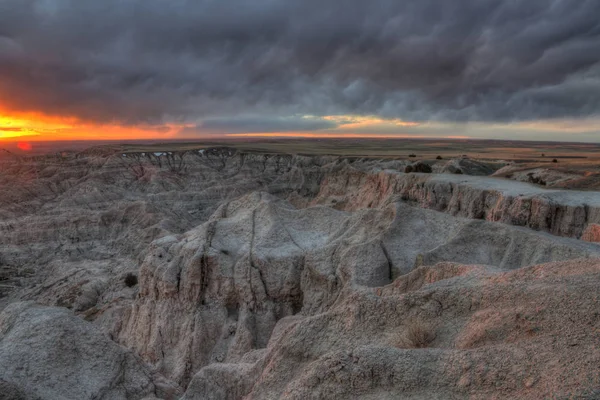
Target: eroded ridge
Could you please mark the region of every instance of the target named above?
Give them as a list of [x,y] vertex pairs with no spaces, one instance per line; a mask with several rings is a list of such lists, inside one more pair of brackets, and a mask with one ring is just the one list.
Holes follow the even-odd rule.
[[[404,162],[246,153],[223,147],[190,151],[123,154],[94,150],[68,157],[9,160],[2,163],[1,183],[15,188],[0,203],[0,307],[0,389],[16,398],[56,398],[58,392],[69,398],[124,399],[161,398],[166,399],[373,398],[525,398],[596,396],[600,378],[600,246],[597,242],[599,193],[564,191],[490,177],[451,173],[404,173]],[[468,164],[476,173],[492,173],[483,167]]]

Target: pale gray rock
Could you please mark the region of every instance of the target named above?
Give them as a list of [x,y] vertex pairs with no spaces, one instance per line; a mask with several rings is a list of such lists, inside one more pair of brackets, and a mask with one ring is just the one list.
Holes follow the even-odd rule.
[[[151,394],[164,394],[165,390],[158,388],[154,383],[153,373],[138,357],[110,340],[91,324],[80,319],[66,309],[40,306],[30,302],[11,303],[0,315],[0,387],[4,386],[25,399],[73,400],[94,399],[140,399]],[[176,391],[176,386],[172,386],[171,391]]]
[[403,200],[417,207],[430,209],[472,219],[481,219],[548,232],[554,235],[570,237],[579,239],[590,224],[598,224],[600,220],[600,192],[565,190],[548,190],[535,185],[507,180],[467,175],[402,173],[395,171],[384,171],[374,174],[348,167],[326,175],[321,186],[321,190],[311,204],[330,204],[332,199],[336,200],[336,208],[350,210],[368,207],[381,207],[398,200]]
[[434,167],[434,172],[439,173],[461,174],[479,176],[488,176],[494,174],[499,169],[505,165],[497,162],[486,162],[465,158],[459,158],[457,159],[453,159],[446,162],[438,162]]
[[[111,153],[110,148],[94,149],[76,155],[0,160],[0,185],[13,188],[0,197],[0,343],[0,391],[16,398],[63,398],[200,399],[451,399],[576,398],[589,395],[600,383],[598,345],[599,254],[600,198],[598,192],[549,190],[537,184],[476,175],[489,172],[473,160],[455,162],[466,173],[403,173],[407,161],[251,153],[223,147],[176,152]],[[413,335],[420,329],[428,332],[421,341]],[[30,299],[50,307],[17,302]]]
[[[252,364],[213,364],[204,368],[194,376],[184,396],[186,400],[207,398],[216,399],[480,399],[590,398],[600,382],[600,351],[597,345],[597,337],[589,332],[589,325],[597,326],[599,322],[593,311],[597,305],[593,297],[599,295],[600,259],[538,265],[509,272],[487,267],[445,263],[420,268],[382,288],[356,290],[344,296],[326,312],[291,320],[282,319],[278,334],[272,336],[263,357]],[[408,347],[400,340],[415,320],[427,321],[434,338],[425,348]]]
[[[358,290],[384,286],[421,265],[432,265],[442,261],[483,264],[503,270],[511,270],[539,263],[585,257],[600,257],[600,246],[517,227],[457,217],[397,202],[381,209],[368,209],[346,212],[320,206],[296,210],[291,204],[266,193],[256,192],[221,206],[207,223],[181,236],[169,236],[154,242],[141,268],[140,292],[118,338],[167,376],[185,386],[194,373],[213,363],[238,363],[249,353],[265,348],[280,320],[294,316],[310,316],[325,312]],[[210,373],[238,373],[228,367]]]

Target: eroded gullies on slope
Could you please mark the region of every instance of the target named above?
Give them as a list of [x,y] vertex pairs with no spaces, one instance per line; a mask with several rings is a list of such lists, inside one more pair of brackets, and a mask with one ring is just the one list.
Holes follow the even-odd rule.
[[[162,354],[166,357],[160,361],[164,373],[185,386],[191,371],[213,363],[239,363],[246,354],[265,347],[278,321],[293,316],[302,319],[335,312],[358,293],[364,293],[366,289],[384,286],[383,294],[407,279],[414,279],[412,270],[419,265],[437,265],[431,272],[442,276],[439,280],[457,279],[451,286],[455,291],[463,280],[473,284],[474,276],[495,274],[537,263],[586,257],[600,257],[600,246],[517,227],[456,217],[399,203],[392,204],[384,209],[367,209],[354,212],[337,211],[326,207],[295,209],[288,203],[265,193],[256,192],[230,203],[210,222],[186,235],[178,241],[156,243],[163,246],[152,251],[142,266],[143,282],[150,282],[151,289],[141,292],[122,338],[141,354]],[[436,319],[435,315],[413,311],[411,318]],[[177,365],[187,358],[186,365],[197,363],[191,370],[180,370]],[[461,264],[486,264],[473,268],[477,275]],[[442,261],[454,262],[446,273]],[[192,348],[202,349],[202,354],[189,353]],[[441,313],[440,305],[427,304]],[[145,319],[147,315],[154,315],[151,323]],[[163,277],[170,277],[172,281],[165,283]]]
[[[44,304],[71,308],[104,332],[149,364],[150,378],[138,389],[122,390],[109,379],[104,388],[88,387],[97,397],[134,398],[149,394],[173,398],[178,384],[188,398],[346,398],[351,395],[367,398],[426,398],[469,397],[539,398],[552,393],[574,393],[592,386],[598,376],[598,291],[600,246],[576,239],[597,220],[593,192],[579,197],[517,184],[514,194],[495,179],[397,173],[374,168],[378,163],[321,158],[235,154],[216,150],[210,161],[186,154],[187,173],[176,173],[167,165],[127,156],[137,171],[109,158],[82,172],[76,169],[86,161],[80,160],[60,173],[74,176],[54,197],[48,192],[26,196],[36,213],[9,205],[4,208],[1,260],[5,268],[32,272],[30,277],[10,276],[16,283],[3,302],[31,299]],[[1,378],[27,391],[39,391],[39,385],[16,378],[10,366]],[[46,181],[30,183],[34,188],[55,187],[52,174]],[[521,197],[538,202],[533,213]],[[80,362],[97,365],[97,357],[91,355]],[[53,226],[61,226],[60,235],[52,236]],[[136,276],[138,282],[127,284],[128,275]],[[64,329],[48,325],[49,334]],[[585,218],[578,218],[581,208],[586,209]]]

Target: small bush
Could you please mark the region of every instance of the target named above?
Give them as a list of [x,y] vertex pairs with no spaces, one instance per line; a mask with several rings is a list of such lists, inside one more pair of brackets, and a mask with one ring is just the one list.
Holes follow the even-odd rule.
[[439,155],[435,158],[438,160],[442,160],[444,158],[440,155]]
[[425,163],[419,161],[410,165],[406,166],[404,172],[406,173],[410,173],[414,172],[419,173],[432,173],[433,170],[432,170],[431,166]]
[[129,273],[125,276],[124,281],[125,285],[128,287],[132,287],[138,284],[138,277],[134,274],[133,273]]
[[396,347],[403,348],[427,348],[436,337],[435,331],[432,326],[420,319],[413,319],[407,322],[406,328],[399,340]]
[[554,163],[558,163],[558,160],[557,159],[553,159],[552,162]]
[[409,154],[410,159],[411,158],[413,158],[417,157],[416,154]]

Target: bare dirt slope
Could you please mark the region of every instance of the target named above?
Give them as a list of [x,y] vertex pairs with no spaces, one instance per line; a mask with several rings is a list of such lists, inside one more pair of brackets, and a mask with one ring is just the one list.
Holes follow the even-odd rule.
[[144,398],[185,399],[328,399],[597,398],[600,393],[600,193],[544,189],[543,185],[475,175],[488,174],[489,163],[446,161],[431,174],[403,173],[412,160],[382,160],[253,153],[222,147],[182,151],[122,152],[103,148],[70,155],[2,159],[0,170],[0,311],[0,392],[22,399],[140,399]]

